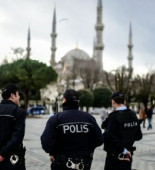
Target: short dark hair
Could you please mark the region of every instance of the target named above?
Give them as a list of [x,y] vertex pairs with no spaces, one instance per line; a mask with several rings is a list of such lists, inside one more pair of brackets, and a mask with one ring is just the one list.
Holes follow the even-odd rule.
[[3,88],[2,89],[2,98],[5,100],[9,99],[9,97],[11,96],[11,92],[12,93],[16,95],[16,92],[19,91],[19,90],[15,84],[13,83],[9,83]]
[[67,89],[63,95],[64,98],[69,102],[78,102],[79,100],[79,96],[78,92],[73,89],[68,89],[68,91]]
[[118,92],[114,92],[111,96],[111,100],[113,100],[118,104],[124,104],[125,99],[124,98],[124,94],[122,92],[116,91]]

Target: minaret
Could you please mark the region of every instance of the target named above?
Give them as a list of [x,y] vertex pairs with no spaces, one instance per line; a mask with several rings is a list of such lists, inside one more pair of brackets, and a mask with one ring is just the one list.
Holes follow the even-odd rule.
[[133,46],[132,41],[132,27],[130,22],[129,29],[129,38],[128,51],[128,68],[131,74],[133,71],[133,67],[132,62],[133,58],[132,51]]
[[98,0],[97,11],[97,23],[95,27],[96,29],[96,38],[95,51],[95,55],[94,59],[95,59],[97,63],[99,68],[101,69],[99,70],[103,70],[102,55],[102,54],[104,47],[102,40],[102,32],[104,28],[104,25],[102,23],[102,0]]
[[51,66],[53,66],[57,63],[55,61],[55,57],[56,49],[57,49],[56,46],[56,39],[57,35],[56,30],[56,11],[54,7],[53,19],[52,28],[51,38],[52,40],[51,53],[52,51],[51,56],[51,61],[50,62]]
[[30,50],[31,52],[30,43],[31,38],[30,35],[30,28],[29,26],[28,31],[27,41],[27,45],[26,52],[27,50],[26,58],[29,59],[30,57]]
[[95,48],[96,42],[94,37],[93,48],[93,59],[96,60],[95,52]]

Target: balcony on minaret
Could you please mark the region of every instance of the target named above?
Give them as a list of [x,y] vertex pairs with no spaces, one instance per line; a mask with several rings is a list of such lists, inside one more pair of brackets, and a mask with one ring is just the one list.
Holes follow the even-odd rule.
[[57,37],[57,33],[51,33],[51,37]]
[[51,48],[52,51],[56,51],[57,48],[55,47],[51,47]]
[[95,46],[95,50],[103,50],[104,46],[103,44],[96,44]]
[[95,26],[96,30],[101,30],[102,32],[104,25],[102,24],[98,24]]
[[32,49],[29,47],[27,47],[26,50],[29,51]]
[[133,57],[132,56],[128,56],[128,60],[133,60]]
[[131,48],[129,49],[133,48],[133,44],[131,43],[132,44],[128,44],[128,48]]

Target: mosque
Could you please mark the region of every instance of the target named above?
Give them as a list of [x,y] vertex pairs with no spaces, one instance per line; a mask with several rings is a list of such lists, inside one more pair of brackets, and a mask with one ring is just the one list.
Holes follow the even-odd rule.
[[[42,99],[47,99],[51,101],[51,102],[55,101],[55,98],[61,93],[63,93],[66,88],[73,88],[77,90],[82,89],[84,89],[84,86],[83,81],[80,75],[81,74],[76,75],[76,78],[74,78],[74,87],[73,84],[73,78],[72,80],[73,74],[73,70],[75,67],[74,63],[76,62],[74,61],[81,63],[76,65],[76,67],[80,67],[83,63],[83,67],[86,67],[91,60],[96,67],[101,72],[103,72],[103,62],[102,64],[104,46],[103,41],[103,35],[104,25],[102,22],[102,0],[97,0],[97,18],[95,27],[96,35],[94,43],[92,56],[89,56],[88,53],[81,49],[77,48],[71,50],[64,55],[58,63],[56,61],[56,52],[57,48],[56,43],[57,36],[56,23],[56,9],[54,9],[53,16],[52,28],[51,37],[51,54],[50,65],[55,69],[58,74],[58,78],[57,83],[47,85],[47,88],[41,90],[41,95]],[[130,24],[129,33],[128,54],[128,70],[132,71],[133,70],[132,63],[133,59],[132,50],[133,46],[132,41],[132,33],[131,22]],[[30,29],[28,30],[27,49],[26,47],[27,52],[27,56],[29,59],[30,55]]]

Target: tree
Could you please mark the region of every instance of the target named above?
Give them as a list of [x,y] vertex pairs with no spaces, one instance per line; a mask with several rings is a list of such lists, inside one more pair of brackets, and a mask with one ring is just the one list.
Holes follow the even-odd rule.
[[111,91],[107,88],[96,88],[93,90],[94,100],[94,107],[100,107],[98,108],[102,107],[106,107],[106,108],[110,106],[110,101]]
[[106,73],[106,76],[107,82],[109,86],[109,87],[113,92],[118,91],[123,92],[126,97],[127,101],[127,106],[128,108],[131,101],[132,95],[131,97],[132,86],[133,88],[132,81],[132,71],[131,71],[124,66],[121,67],[117,68],[117,69],[110,72],[111,73]]
[[7,56],[2,60],[2,64],[8,64],[9,63],[7,57]]
[[17,59],[20,59],[24,57],[24,54],[25,50],[21,47],[17,47],[15,48],[11,48],[11,50],[12,50],[14,55],[15,55]]
[[46,64],[39,62],[35,60],[27,59],[24,60],[22,59],[18,60],[17,60],[12,63],[7,64],[3,65],[0,66],[0,73],[1,71],[0,78],[0,86],[2,87],[9,82],[13,82],[17,84],[17,86],[24,92],[25,98],[24,96],[24,101],[25,109],[27,108],[29,99],[30,97],[30,92],[33,91],[38,91],[42,88],[46,87],[46,85],[52,81],[54,81],[57,79],[57,75],[55,71],[50,66],[46,66]]
[[153,74],[147,73],[146,75],[140,76],[138,74],[134,80],[134,88],[133,88],[135,96],[135,99],[139,102],[143,103],[146,110],[147,106],[148,102],[149,102],[149,98],[151,98],[152,93],[153,95],[154,85],[155,77],[154,77],[155,75]]
[[76,68],[77,64],[75,57],[73,60],[73,65],[71,73],[72,89],[73,88],[74,90],[75,86],[75,81],[78,75],[77,74],[77,66]]
[[84,89],[82,90],[80,90],[78,91],[79,95],[80,103],[79,104],[81,108],[86,107],[88,113],[89,107],[93,106],[93,95],[91,91]]
[[95,83],[97,83],[99,80],[100,72],[99,68],[98,68],[96,63],[93,59],[91,60],[80,59],[74,58],[72,62],[72,66],[71,67],[67,67],[67,70],[65,65],[65,68],[62,75],[63,79],[67,80],[66,81],[66,84],[68,88],[71,87],[74,89],[76,84],[76,81],[79,81],[83,83],[84,87],[84,89],[90,89],[92,91],[93,88]]
[[83,81],[84,87],[86,89],[90,89],[92,92],[94,84],[98,82],[100,77],[100,71],[95,61],[93,60],[82,60],[84,61],[80,62],[79,71],[81,77]]
[[131,73],[125,66],[121,66],[123,67],[120,67],[115,70],[111,71],[111,73],[106,73],[106,77],[108,84],[110,88],[113,92],[118,91],[120,91],[124,93],[125,94],[129,92],[131,88]]

